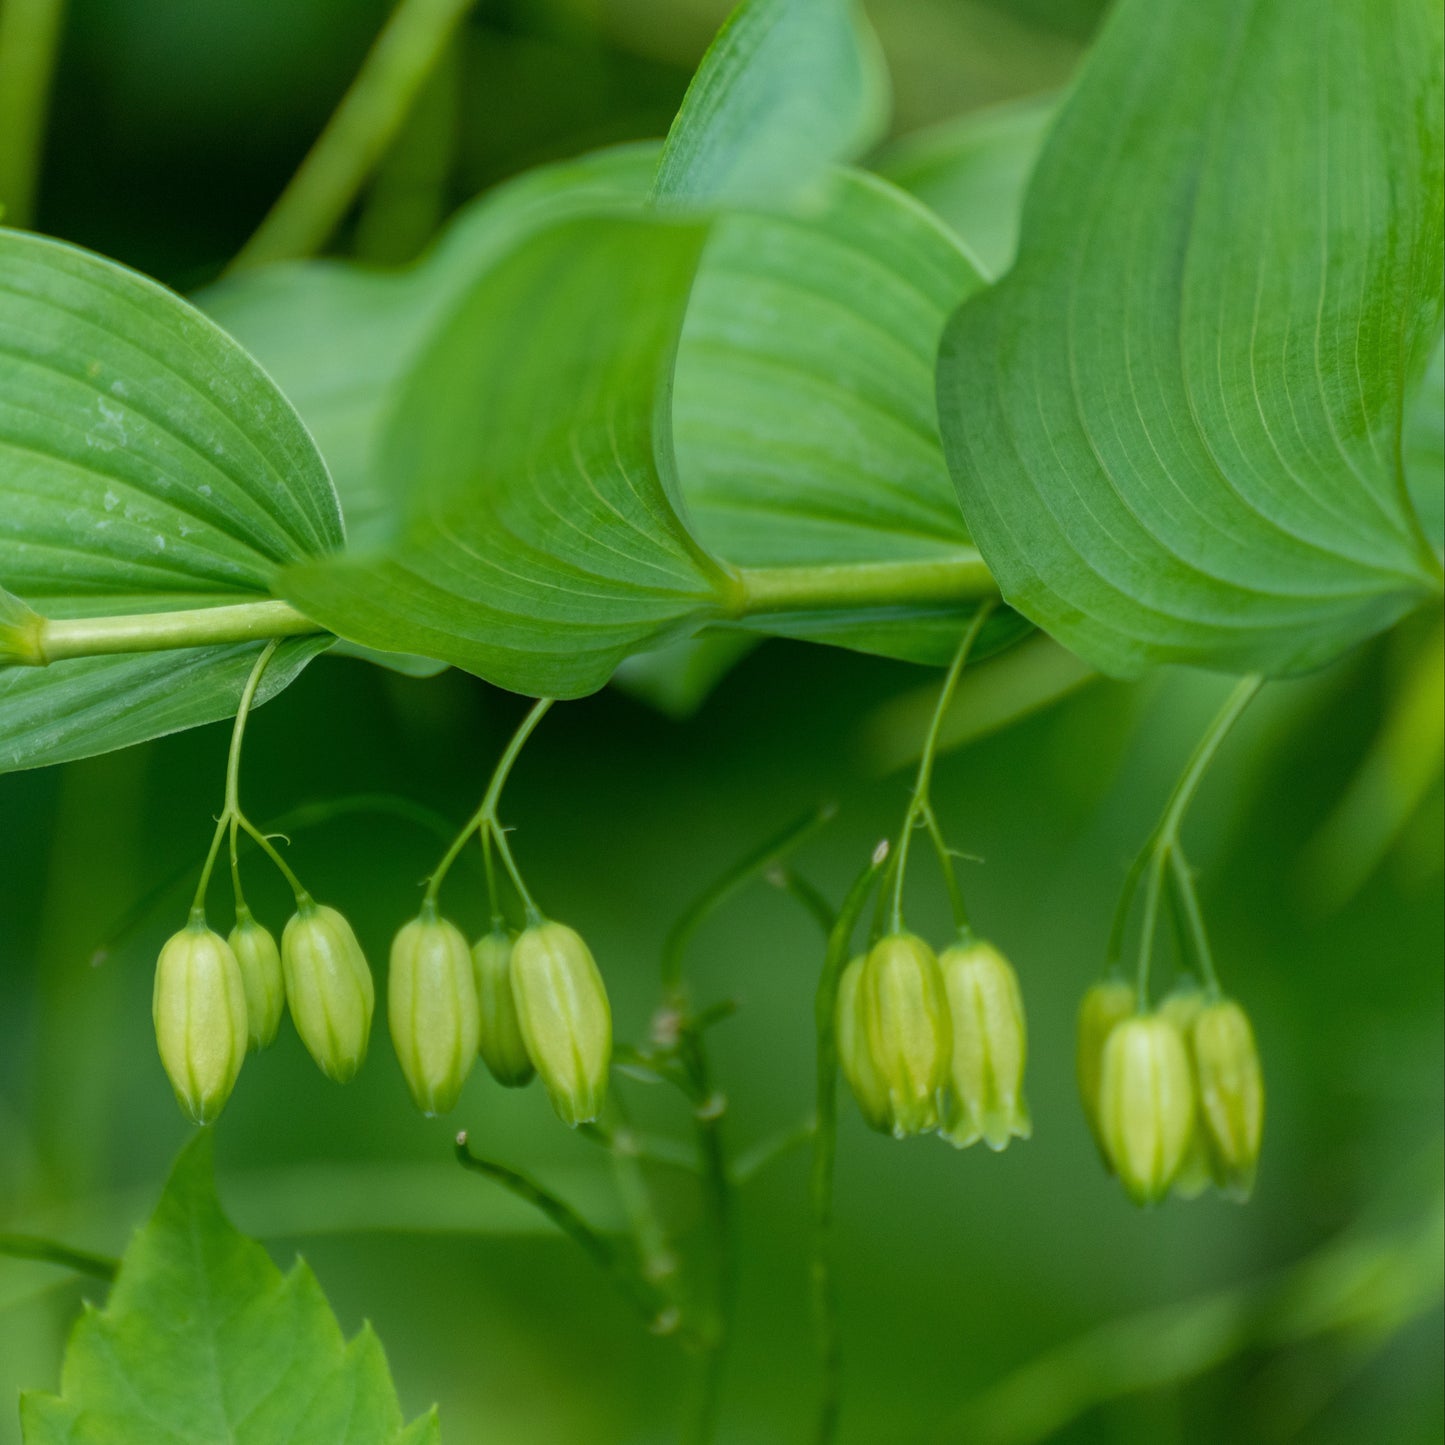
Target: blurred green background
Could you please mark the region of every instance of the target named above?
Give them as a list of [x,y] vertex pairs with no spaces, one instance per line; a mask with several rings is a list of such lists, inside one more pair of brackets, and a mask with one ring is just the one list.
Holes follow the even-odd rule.
[[[1131,686],[1094,682],[1047,712],[941,759],[934,794],[950,836],[979,860],[965,871],[976,920],[1016,961],[1030,1014],[1033,1140],[998,1156],[873,1137],[846,1108],[838,1180],[839,1280],[847,1366],[844,1440],[1427,1442],[1441,1440],[1442,804],[1439,782],[1352,896],[1321,886],[1328,869],[1371,863],[1369,798],[1322,850],[1319,831],[1352,785],[1418,651],[1439,644],[1406,630],[1312,679],[1269,687],[1228,745],[1188,826],[1225,983],[1254,1015],[1271,1107],[1259,1190],[1246,1209],[1211,1198],[1138,1213],[1099,1168],[1073,1093],[1072,1013],[1098,968],[1121,873],[1227,683],[1176,673]],[[450,1134],[464,1125],[479,1150],[534,1171],[602,1223],[618,1215],[606,1155],[557,1126],[538,1090],[508,1095],[478,1073],[451,1118],[424,1122],[410,1107],[380,1019],[370,1063],[344,1090],[322,1080],[291,1033],[247,1067],[217,1135],[221,1194],[240,1226],[263,1237],[283,1263],[303,1249],[349,1330],[371,1318],[386,1345],[409,1415],[439,1400],[447,1441],[512,1445],[670,1441],[686,1363],[675,1344],[649,1337],[571,1244],[450,1160]],[[138,900],[202,854],[220,798],[227,731],[216,726],[64,769],[0,778],[0,1224],[118,1253],[188,1133],[155,1057],[149,1015],[151,964],[186,908],[183,885],[167,891],[97,965],[94,958]],[[879,742],[906,751],[918,724],[878,710],[929,685],[929,673],[838,652],[770,642],[741,663],[693,720],[672,721],[616,691],[556,710],[525,754],[505,799],[520,858],[544,907],[584,931],[608,977],[621,1038],[645,1040],[667,926],[698,891],[769,834],[824,798],[841,808],[798,865],[835,899],[903,810],[907,774],[879,768]],[[190,289],[210,279],[248,235],[337,101],[387,8],[369,0],[71,0],[39,225]],[[663,130],[724,7],[715,0],[486,0],[473,15],[386,180],[414,197],[407,224],[368,235],[365,205],[337,246],[395,261],[414,251],[451,207],[541,159]],[[459,820],[472,808],[522,705],[466,676],[409,680],[326,657],[255,719],[243,779],[249,812],[264,822],[306,804],[373,795],[404,796]],[[712,1034],[734,1149],[793,1127],[811,1108],[811,998],[822,951],[813,925],[786,896],[756,884],[704,928],[689,963],[699,1002],[736,997],[741,1010]],[[898,132],[1065,81],[1102,8],[1092,0],[878,0],[871,8],[895,72]],[[740,1194],[743,1273],[721,1438],[742,1444],[806,1438],[815,1374],[806,1310],[806,1154],[791,1152]],[[397,815],[361,809],[295,829],[292,857],[318,896],[345,908],[377,963],[436,855],[438,839]],[[100,1293],[42,1266],[0,1259],[0,1398],[57,1383],[63,1339],[82,1297]],[[687,1122],[672,1096],[622,1083],[645,1126],[684,1135]],[[921,859],[912,893],[912,925],[940,934],[946,902]],[[685,1177],[655,1176],[687,1250],[699,1210]],[[473,930],[485,912],[475,875],[457,875],[450,907]],[[254,893],[276,927],[285,896],[253,865]],[[14,1408],[4,1406],[0,1442],[19,1439]]]

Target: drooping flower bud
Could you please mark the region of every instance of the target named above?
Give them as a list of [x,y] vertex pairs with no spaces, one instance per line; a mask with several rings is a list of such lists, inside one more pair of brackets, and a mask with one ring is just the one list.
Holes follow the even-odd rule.
[[227,939],[240,967],[246,999],[249,1045],[252,1050],[263,1049],[272,1043],[278,1031],[285,1005],[285,985],[279,949],[274,936],[243,906],[237,911],[237,922]]
[[322,1072],[340,1084],[354,1076],[365,1059],[374,1007],[374,984],[369,966],[349,922],[336,910],[305,898],[284,929],[281,948],[287,998],[298,1034]]
[[388,985],[388,1020],[395,1050],[415,1104],[428,1117],[451,1110],[478,1054],[480,1019],[470,951],[460,930],[425,904],[421,915],[400,928],[391,949]]
[[1134,1016],[1118,1024],[1109,1035],[1104,1052],[1100,1092],[1100,1128],[1109,1159],[1127,1193],[1138,1204],[1154,1203],[1166,1196],[1186,1157],[1195,1125],[1195,1093],[1186,1046],[1173,1022],[1157,1014]]
[[601,1112],[607,1089],[612,1045],[611,1010],[604,983],[585,941],[572,928],[550,921],[524,930],[514,943],[511,958],[511,981],[521,1031],[528,1053],[559,1117],[570,1126],[595,1120]]
[[529,1083],[535,1072],[521,1030],[511,978],[512,937],[499,927],[481,938],[472,949],[473,972],[480,1013],[480,1053],[493,1077],[505,1087],[519,1087]]
[[1011,1137],[1030,1138],[1031,1122],[1023,1091],[1026,1044],[1025,1016],[1017,978],[1011,965],[995,947],[983,941],[945,949],[938,959],[952,1023],[951,1096],[944,1134],[958,1147],[966,1147],[982,1139],[995,1151],[1005,1149]]
[[840,976],[835,1005],[835,1038],[839,1065],[865,1121],[873,1129],[888,1133],[891,1127],[891,1116],[887,1089],[869,1051],[860,987],[866,958],[860,955],[847,965]]
[[935,1128],[939,1121],[939,1099],[948,1082],[951,1042],[951,1024],[937,960],[929,946],[915,936],[901,933],[879,939],[867,956],[859,985],[868,1049],[887,1094],[891,1131],[899,1139]]
[[1115,1026],[1135,1013],[1136,995],[1134,988],[1118,980],[1111,979],[1095,984],[1085,994],[1081,1002],[1077,1023],[1076,1068],[1080,1096],[1087,1123],[1106,1166],[1112,1170],[1101,1132],[1099,1118],[1099,1095],[1105,1045]]
[[[1159,1014],[1173,1024],[1184,1041],[1198,1100],[1198,1074],[1192,1035],[1194,1023],[1204,1006],[1204,996],[1198,987],[1191,983],[1175,989],[1159,1008]],[[1197,1199],[1212,1183],[1211,1163],[1204,1130],[1196,1123],[1187,1152],[1172,1186],[1172,1193],[1184,1199]]]
[[160,953],[154,981],[153,1016],[159,1054],[180,1105],[197,1124],[208,1124],[218,1116],[231,1093],[247,1051],[247,1008],[240,966],[226,941],[205,926],[204,920],[196,920],[168,940]]
[[1261,1146],[1264,1112],[1264,1090],[1259,1058],[1249,1018],[1234,1000],[1224,999],[1203,1006],[1193,1023],[1192,1036],[1199,1100],[1200,1132],[1205,1138],[1215,1183],[1230,1197],[1243,1202],[1252,1191]]

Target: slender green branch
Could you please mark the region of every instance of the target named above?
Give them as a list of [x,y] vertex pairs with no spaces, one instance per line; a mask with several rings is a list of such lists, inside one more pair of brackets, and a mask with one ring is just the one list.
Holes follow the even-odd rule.
[[821,1389],[813,1439],[817,1445],[830,1445],[836,1435],[841,1405],[841,1355],[831,1245],[837,1125],[837,1053],[835,1015],[839,979],[851,953],[854,932],[889,856],[887,840],[879,844],[865,870],[852,885],[831,932],[815,996],[816,1067],[816,1115],[810,1185],[812,1240],[810,1268],[816,1341],[821,1371]]
[[283,601],[266,600],[168,612],[66,619],[43,618],[39,623],[32,662],[37,666],[76,657],[155,651],[325,633],[323,628]]
[[1192,871],[1180,847],[1176,844],[1169,851],[1170,880],[1175,911],[1205,986],[1212,995],[1217,996],[1220,990],[1212,953]]
[[527,887],[513,854],[505,830],[494,817],[488,817],[483,826],[492,836],[504,868],[522,903],[528,926],[534,926],[542,922],[544,917]]
[[28,228],[33,219],[43,150],[50,91],[63,25],[66,0],[0,0],[0,217],[7,226]]
[[456,28],[476,0],[400,0],[343,99],[282,195],[231,265],[233,271],[314,254],[327,241],[405,121],[420,90],[437,65]]
[[818,925],[825,937],[830,934],[836,922],[836,912],[821,891],[808,880],[786,865],[777,865],[766,872],[767,881],[790,895],[805,909]]
[[732,1164],[731,1175],[734,1186],[740,1187],[750,1182],[772,1164],[802,1145],[810,1142],[816,1131],[816,1121],[809,1117],[790,1128],[764,1138],[738,1154]]
[[19,1234],[0,1233],[0,1256],[44,1262],[107,1281],[114,1279],[119,1269],[119,1261],[113,1258],[74,1248],[42,1237]]
[[923,810],[922,819],[933,846],[949,899],[956,931],[961,939],[970,934],[971,927],[965,900],[955,864],[955,858],[944,837],[935,812],[930,803]]
[[237,820],[242,828],[247,832],[282,874],[295,896],[298,907],[303,906],[309,902],[310,896],[302,883],[273,844],[269,836],[256,827],[244,815],[240,815]]
[[878,607],[924,604],[963,604],[998,597],[996,583],[976,550],[960,549],[956,556],[940,560],[824,565],[777,568],[738,568],[736,614],[749,616],[805,610]]

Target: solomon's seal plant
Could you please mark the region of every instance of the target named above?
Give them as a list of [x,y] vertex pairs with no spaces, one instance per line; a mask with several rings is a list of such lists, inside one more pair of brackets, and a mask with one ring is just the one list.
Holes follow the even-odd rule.
[[[1438,4],[1409,0],[1118,0],[1067,92],[880,150],[890,111],[884,53],[858,0],[743,0],[709,49],[665,136],[537,167],[464,207],[405,268],[314,256],[334,237],[364,258],[376,213],[411,173],[447,101],[448,49],[467,0],[401,0],[331,125],[227,273],[191,300],[93,252],[28,230],[55,0],[0,0],[0,772],[74,761],[231,719],[220,807],[187,913],[158,955],[151,1018],[163,1073],[189,1121],[213,1128],[248,1056],[293,1033],[326,1077],[454,1119],[450,1163],[433,1126],[402,1106],[419,1148],[520,1202],[574,1244],[689,1375],[678,1438],[691,1445],[719,1440],[749,1232],[739,1222],[742,1189],[774,1160],[806,1146],[811,1439],[837,1441],[845,1390],[834,1196],[840,1149],[850,1170],[904,1169],[921,1150],[964,1189],[1092,1133],[1100,1210],[1206,1196],[1245,1202],[1263,1177],[1266,1056],[1283,1027],[1226,929],[1217,960],[1184,824],[1232,730],[1266,687],[1325,668],[1387,632],[1404,659],[1368,762],[1315,844],[1323,897],[1349,896],[1391,850],[1440,775],[1441,550],[1442,66]],[[558,883],[529,851],[540,833],[571,849],[574,827],[505,826],[501,796],[544,718],[610,684],[685,715],[763,638],[826,645],[940,673],[888,726],[891,762],[918,768],[873,851],[845,810],[831,877],[796,860],[837,810],[820,808],[741,858],[675,914],[660,885],[620,939],[582,887]],[[284,1279],[215,1205],[207,1131],[182,1152],[156,1216],[119,1265],[52,1240],[0,1246],[117,1280],[109,1307],[76,1325],[59,1395],[26,1397],[26,1445],[95,1438],[435,1441],[434,1417],[406,1426],[370,1330],[346,1345],[305,1268]],[[431,871],[379,880],[390,953],[359,895],[318,903],[282,821],[262,827],[240,802],[249,718],[330,651],[424,687],[448,668],[524,702],[477,804],[448,777],[444,816],[403,798],[360,802],[440,835]],[[985,810],[934,797],[939,757],[1104,676],[1169,680],[1171,666],[1225,675],[1228,689],[1108,904],[1072,898],[1069,950],[1039,944],[1035,882],[1008,895],[954,841],[982,833]],[[724,1027],[748,1002],[698,983],[697,942],[723,905],[764,881],[816,929],[812,950],[790,950],[812,993],[810,1101],[786,1130],[761,1133]],[[1057,1392],[1025,1378],[958,1438],[1044,1438]],[[640,871],[625,824],[670,818],[669,852],[704,853],[708,820],[613,800],[612,873]],[[1050,1020],[1089,980],[1075,1016],[1080,1128],[1049,1094]],[[1350,1300],[1329,1317],[1361,1339],[1409,1292],[1361,1305],[1337,1259],[1287,1298]],[[1252,1340],[1236,1298],[1208,1330],[1163,1330],[1194,1374]],[[597,1198],[544,1158],[506,1161],[545,1139],[606,1164]],[[1274,1344],[1327,1328],[1295,1303],[1258,1330]],[[379,983],[400,1083],[368,1055]],[[244,867],[254,868],[295,907],[284,926]],[[1098,1343],[1051,1377],[1094,1383]],[[839,1075],[871,1131],[840,1131]],[[657,955],[646,1026],[633,1017],[644,960]],[[286,1043],[249,1065],[246,1109]],[[1090,756],[1069,771],[1104,781],[1110,764]],[[965,1154],[899,1142],[936,1134]]]

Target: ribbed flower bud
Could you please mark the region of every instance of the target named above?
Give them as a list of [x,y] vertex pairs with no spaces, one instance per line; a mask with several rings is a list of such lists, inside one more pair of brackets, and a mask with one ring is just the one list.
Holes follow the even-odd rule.
[[1200,1132],[1205,1138],[1215,1181],[1228,1196],[1242,1201],[1251,1194],[1261,1146],[1264,1112],[1264,1091],[1261,1068],[1251,1025],[1243,1009],[1234,1000],[1224,999],[1204,1006],[1193,1021],[1192,1038],[1199,1100]]
[[503,929],[495,929],[475,943],[472,950],[473,972],[480,1014],[480,1053],[493,1077],[505,1087],[519,1087],[529,1083],[535,1072],[521,1029],[511,979],[512,937]]
[[153,1017],[159,1054],[180,1105],[197,1124],[209,1124],[219,1115],[233,1088],[247,1050],[247,1008],[240,966],[226,941],[197,920],[168,939],[159,956],[153,989]]
[[[1197,986],[1190,984],[1176,989],[1159,1008],[1159,1014],[1173,1024],[1184,1041],[1198,1100],[1198,1076],[1192,1036],[1193,1026],[1204,1006],[1204,995]],[[1212,1183],[1211,1163],[1204,1130],[1196,1123],[1187,1152],[1173,1183],[1172,1192],[1183,1199],[1197,1199]]]
[[839,1065],[865,1121],[876,1130],[887,1133],[892,1126],[887,1088],[874,1063],[868,1046],[860,988],[866,958],[860,955],[851,961],[840,976],[835,1005],[835,1037]]
[[898,1139],[937,1127],[939,1120],[939,1096],[947,1086],[951,1045],[951,1024],[937,960],[929,946],[914,935],[900,933],[880,939],[868,954],[859,984],[868,1049],[887,1095],[891,1131]]
[[243,906],[238,910],[236,923],[227,940],[238,962],[245,991],[249,1044],[252,1050],[265,1049],[275,1038],[285,1008],[285,985],[279,949],[274,936]]
[[1118,980],[1107,980],[1091,986],[1081,1001],[1077,1023],[1076,1068],[1080,1096],[1087,1123],[1107,1167],[1112,1168],[1103,1140],[1099,1120],[1099,1094],[1105,1045],[1115,1026],[1135,1013],[1136,995],[1134,988]]
[[598,1118],[606,1095],[612,1047],[611,1010],[604,983],[585,941],[572,928],[550,921],[524,930],[514,943],[511,960],[511,979],[521,1031],[528,1053],[560,1119],[572,1126]]
[[1100,1128],[1109,1159],[1126,1191],[1137,1204],[1157,1202],[1167,1194],[1186,1157],[1195,1125],[1195,1093],[1187,1050],[1177,1028],[1167,1018],[1154,1014],[1133,1016],[1115,1026],[1105,1046],[1100,1089]]
[[303,901],[283,931],[281,951],[287,998],[296,1030],[319,1068],[332,1080],[343,1083],[353,1077],[365,1059],[374,1007],[374,985],[368,964],[348,921],[334,908],[316,904],[308,898]]
[[951,1096],[944,1134],[958,1147],[967,1147],[982,1139],[995,1151],[1005,1149],[1011,1137],[1029,1138],[1032,1127],[1022,1088],[1027,1046],[1025,1018],[1016,972],[992,944],[977,942],[948,948],[938,958],[951,1017],[952,1045],[950,1074]]
[[476,1061],[479,1038],[479,1011],[470,950],[461,931],[425,904],[420,916],[401,927],[392,944],[388,982],[388,1020],[394,1047],[414,1102],[425,1115],[433,1116],[451,1111]]

